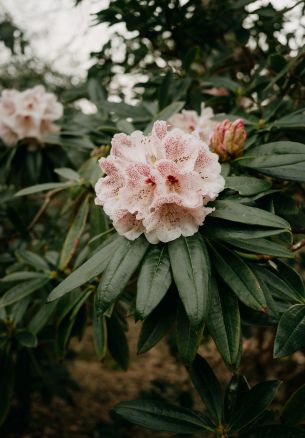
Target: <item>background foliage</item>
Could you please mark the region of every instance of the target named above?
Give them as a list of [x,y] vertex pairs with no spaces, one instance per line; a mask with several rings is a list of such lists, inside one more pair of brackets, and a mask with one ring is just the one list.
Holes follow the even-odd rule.
[[[71,338],[82,339],[90,325],[98,360],[102,360],[109,352],[122,369],[128,368],[127,314],[142,322],[137,351],[142,355],[155,345],[175,327],[173,355],[188,366],[191,379],[205,406],[202,413],[149,400],[120,403],[114,410],[117,414],[141,426],[176,433],[213,432],[215,436],[268,437],[304,437],[304,386],[300,387],[277,413],[268,408],[281,384],[277,381],[262,382],[251,388],[240,372],[243,339],[253,337],[270,326],[276,331],[274,353],[277,358],[287,356],[304,347],[305,290],[301,276],[303,264],[302,256],[293,257],[302,246],[304,235],[304,183],[305,178],[304,97],[305,59],[301,41],[283,30],[288,14],[295,6],[304,14],[304,1],[295,1],[290,8],[279,10],[269,4],[260,7],[253,1],[110,0],[109,8],[96,12],[95,23],[125,24],[128,34],[119,34],[92,57],[93,64],[85,81],[76,85],[38,60],[25,58],[26,37],[6,15],[1,18],[0,38],[11,51],[13,64],[1,66],[1,87],[22,89],[41,82],[56,92],[66,107],[60,133],[46,138],[45,147],[31,152],[22,141],[17,148],[9,149],[2,143],[0,150],[1,181],[0,230],[1,263],[0,302],[0,422],[5,423],[13,402],[26,417],[32,392],[39,390],[47,401],[54,393],[69,400],[74,385],[64,367],[64,361],[71,353]],[[131,244],[117,236],[101,209],[94,206],[94,185],[100,175],[96,160],[108,154],[111,137],[117,132],[129,133],[136,129],[149,130],[154,119],[166,119],[183,108],[199,110],[202,102],[230,118],[243,117],[249,134],[243,158],[222,166],[227,186],[200,235],[151,248],[143,238]],[[206,360],[196,354],[198,346],[210,336],[233,375],[224,392]],[[212,266],[211,308],[200,306],[201,315],[197,321],[196,295],[207,280],[203,275],[184,276],[188,265]],[[116,79],[123,74],[139,79],[128,102]],[[78,103],[84,97],[97,108],[94,114],[83,114]],[[122,47],[121,61],[114,61],[115,42]]]

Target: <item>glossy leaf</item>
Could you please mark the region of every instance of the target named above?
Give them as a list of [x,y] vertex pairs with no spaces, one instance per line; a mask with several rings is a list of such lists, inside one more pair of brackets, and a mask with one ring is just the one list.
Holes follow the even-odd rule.
[[206,406],[210,414],[217,420],[217,424],[221,424],[223,415],[223,404],[222,393],[220,385],[214,373],[210,367],[207,361],[201,356],[197,355],[192,365],[189,370],[192,381],[200,396],[203,402]]
[[231,416],[229,424],[230,431],[237,431],[243,428],[253,421],[261,414],[265,411],[273,400],[280,386],[281,382],[277,381],[266,381],[268,382],[259,383],[244,394],[239,405]]
[[179,301],[177,314],[176,329],[176,333],[178,353],[180,358],[185,365],[191,365],[195,357],[201,340],[203,335],[203,326],[198,328],[194,328],[190,323],[189,319],[185,311],[183,304]]
[[275,357],[282,357],[287,356],[291,354],[301,348],[305,347],[305,305],[298,304],[289,308],[289,310],[283,314],[280,320],[277,331],[275,340],[274,349],[274,353]]
[[117,405],[114,409],[116,413],[125,419],[139,426],[154,430],[174,433],[185,434],[201,433],[205,430],[211,430],[209,423],[207,424],[204,416],[189,409],[169,405],[159,401],[158,402],[140,399],[138,400],[123,402]]

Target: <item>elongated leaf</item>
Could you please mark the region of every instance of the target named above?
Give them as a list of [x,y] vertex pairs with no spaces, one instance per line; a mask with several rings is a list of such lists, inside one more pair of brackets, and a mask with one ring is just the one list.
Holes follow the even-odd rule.
[[290,425],[296,425],[303,422],[305,419],[305,408],[304,410],[305,402],[305,385],[303,385],[296,391],[292,395],[285,405],[282,412],[281,417],[284,421],[286,423]]
[[236,239],[232,239],[228,238],[230,239],[226,239],[226,242],[236,247],[244,250],[247,252],[251,252],[261,254],[269,255],[277,257],[289,258],[293,258],[294,256],[292,252],[289,248],[274,242],[270,241],[266,239],[252,239],[246,240]]
[[59,270],[64,270],[67,266],[71,260],[76,250],[81,236],[84,230],[86,223],[89,210],[89,196],[87,196],[81,205],[75,216],[73,221],[70,227],[67,235],[60,255],[59,266]]
[[211,415],[217,420],[217,424],[221,424],[223,415],[223,406],[222,393],[220,385],[214,373],[210,367],[207,361],[201,356],[197,355],[195,360],[189,371],[192,381],[200,396],[203,402],[206,406]]
[[63,189],[67,188],[71,186],[71,182],[55,182],[53,183],[48,183],[40,184],[28,187],[19,191],[14,195],[17,196],[24,196],[45,191],[47,191],[61,188]]
[[5,293],[0,300],[0,308],[10,305],[28,296],[44,286],[49,282],[49,277],[43,277],[45,278],[40,278],[27,281],[17,285],[5,292]]
[[305,305],[296,304],[283,314],[280,320],[277,331],[275,340],[274,349],[274,353],[275,357],[282,357],[287,356],[291,354],[301,348],[305,347]]
[[230,420],[229,425],[230,431],[237,431],[243,428],[253,421],[261,414],[266,410],[274,398],[280,386],[281,382],[277,381],[268,381],[266,382],[260,383],[255,386],[247,392],[243,396],[240,404],[233,413]]
[[72,169],[70,168],[58,168],[53,170],[59,175],[66,179],[74,181],[80,181],[80,177],[78,173]]
[[208,238],[212,240],[240,239],[248,241],[253,239],[267,237],[284,233],[288,235],[291,233],[285,232],[281,229],[270,228],[264,227],[257,227],[250,225],[245,225],[233,223],[229,221],[213,219],[210,222],[208,218],[204,226],[204,235]]
[[267,175],[270,175],[282,179],[302,181],[305,181],[305,148],[304,144],[288,141],[281,141],[265,144],[251,149],[242,156],[237,162],[241,166],[255,169]]
[[210,270],[210,261],[205,244],[198,233],[190,237],[181,237],[169,243],[169,253],[173,277],[190,322],[193,327],[200,327],[206,319],[208,312],[210,299],[209,292]]
[[99,316],[98,317],[96,311],[96,307],[95,303],[93,307],[92,330],[95,349],[95,350],[100,361],[101,360],[105,357],[105,356],[107,352],[107,330],[106,319],[103,315]]
[[214,262],[215,269],[223,280],[242,302],[251,308],[265,312],[266,306],[266,301],[260,285],[255,275],[246,263],[235,253],[222,246],[219,247],[211,246]]
[[30,265],[39,270],[48,271],[49,271],[49,266],[47,262],[39,255],[31,251],[27,250],[17,250],[16,253],[17,258],[23,262],[24,262]]
[[214,277],[212,277],[211,288],[211,305],[207,325],[208,330],[225,362],[229,365],[235,365],[238,360],[241,338],[241,327],[238,303],[236,297],[222,284],[220,288],[218,289],[216,281]]
[[109,244],[107,240],[104,246],[98,251],[88,260],[71,274],[61,283],[52,291],[48,298],[49,302],[57,299],[76,288],[84,284],[101,273],[106,267],[111,257],[117,246],[121,243],[121,238],[117,237],[113,241],[112,238]]
[[209,423],[208,423],[203,415],[189,409],[172,406],[162,402],[139,399],[138,400],[123,402],[115,406],[114,411],[123,418],[139,426],[158,431],[170,432],[174,433],[185,434],[201,433],[205,430],[212,430]]
[[28,326],[29,331],[35,335],[37,335],[40,331],[48,322],[51,317],[55,311],[57,306],[57,302],[53,302],[51,303],[47,303],[40,307],[40,308],[31,320]]
[[110,319],[106,317],[107,329],[107,343],[109,351],[112,356],[117,363],[125,370],[127,370],[129,362],[129,349],[128,344],[125,333],[126,329],[125,325],[123,324],[117,311],[114,311]]
[[141,331],[139,337],[138,341],[137,350],[138,354],[145,353],[158,343],[168,331],[173,323],[176,315],[176,298],[174,294],[168,293],[161,302],[150,314],[143,323]]
[[180,300],[178,305],[177,320],[176,332],[177,336],[177,345],[179,356],[185,365],[190,366],[195,358],[203,333],[203,326],[198,328],[194,328],[190,323],[189,319],[186,313],[183,305]]
[[136,309],[137,313],[141,319],[145,319],[161,301],[165,295],[172,281],[170,269],[170,263],[166,246],[161,247],[154,246],[149,250],[144,259],[138,279],[137,288]]
[[249,225],[261,226],[273,228],[286,229],[290,229],[289,223],[283,219],[267,211],[257,208],[247,206],[239,203],[235,201],[223,200],[214,202],[215,210],[211,215],[212,216],[218,218]]
[[238,191],[241,196],[249,196],[257,194],[267,190],[271,188],[271,183],[262,179],[257,178],[253,177],[243,176],[236,177],[225,177],[225,187]]
[[149,246],[148,241],[142,236],[134,241],[130,241],[124,238],[114,254],[106,268],[101,282],[97,290],[97,302],[98,314],[104,312],[111,305],[124,289],[133,274],[138,267],[146,252]]
[[242,402],[244,395],[251,389],[246,379],[246,377],[240,374],[234,374],[226,388],[225,394],[224,405],[225,412],[224,418],[225,416],[225,422],[228,423],[231,417]]
[[45,278],[45,274],[37,272],[25,271],[18,271],[20,272],[15,272],[8,274],[0,279],[1,282],[12,282],[26,280],[36,278]]

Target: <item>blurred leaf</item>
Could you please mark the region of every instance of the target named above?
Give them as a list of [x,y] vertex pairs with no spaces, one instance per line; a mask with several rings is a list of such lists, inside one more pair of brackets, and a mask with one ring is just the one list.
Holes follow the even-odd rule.
[[305,421],[305,412],[304,408],[305,402],[305,385],[303,385],[295,392],[294,392],[285,405],[282,412],[281,417],[284,421],[286,423],[290,425],[296,425]]
[[12,304],[18,301],[35,292],[39,289],[46,285],[49,281],[49,277],[40,278],[31,280],[18,284],[12,288],[6,291],[4,295],[0,298],[0,307],[4,307]]
[[52,190],[57,189],[64,189],[70,187],[71,185],[70,181],[68,182],[57,182],[40,184],[29,187],[26,188],[19,191],[14,195],[17,196],[23,196],[37,193],[39,192]]
[[30,331],[24,330],[18,330],[16,333],[16,339],[23,347],[28,348],[33,348],[37,347],[38,343],[37,337],[32,333]]
[[305,347],[305,305],[297,304],[291,307],[290,307],[288,311],[283,314],[280,320],[277,331],[275,340],[274,349],[274,353],[275,357],[282,357],[287,356],[293,353],[299,349]]

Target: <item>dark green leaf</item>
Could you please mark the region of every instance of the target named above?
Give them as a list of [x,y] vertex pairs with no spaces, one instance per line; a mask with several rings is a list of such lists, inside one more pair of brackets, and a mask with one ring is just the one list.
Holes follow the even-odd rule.
[[192,365],[189,370],[192,381],[200,396],[203,402],[206,406],[211,415],[217,420],[217,424],[221,424],[223,415],[223,402],[221,388],[219,383],[215,375],[209,365],[207,361],[201,356],[197,355]]
[[110,242],[106,241],[103,247],[98,251],[88,260],[84,264],[78,268],[71,274],[61,283],[52,291],[48,298],[49,302],[57,299],[76,288],[84,284],[93,278],[99,275],[106,267],[113,253],[121,241],[121,238],[117,237],[114,240],[109,238]]
[[160,302],[165,295],[172,281],[170,269],[170,263],[166,246],[164,245],[163,247],[153,246],[146,255],[143,262],[138,279],[137,288],[136,309],[137,313],[141,319],[145,319]]
[[232,415],[230,420],[229,425],[231,431],[237,431],[243,428],[253,421],[261,414],[266,410],[274,398],[277,392],[281,382],[277,381],[269,381],[260,383],[253,387],[250,391],[245,393],[239,405],[235,411]]
[[107,329],[107,343],[109,351],[112,356],[117,363],[125,370],[128,368],[129,360],[129,351],[128,344],[125,333],[125,327],[122,323],[118,314],[117,311],[114,311],[110,319],[106,317]]
[[223,280],[242,302],[251,308],[265,312],[266,308],[266,301],[260,285],[256,277],[248,265],[235,253],[222,246],[211,246],[215,269]]
[[270,175],[282,179],[302,181],[305,181],[305,148],[304,144],[290,141],[280,141],[277,142],[265,144],[249,150],[240,158],[236,161],[239,165],[257,170],[267,175]]
[[214,277],[212,277],[211,288],[211,305],[207,325],[208,330],[225,362],[229,365],[235,365],[238,360],[241,340],[241,329],[238,302],[236,298],[224,284],[218,289],[216,281]]
[[189,320],[184,308],[183,304],[179,301],[178,307],[176,328],[177,338],[177,345],[179,356],[185,365],[191,365],[196,355],[203,333],[203,326],[198,328],[192,327]]
[[248,431],[244,434],[239,435],[240,438],[305,438],[305,433],[304,429],[294,428],[296,427],[287,426],[279,424],[274,425],[264,426],[257,428],[253,429],[253,431]]
[[282,412],[281,416],[285,423],[292,425],[296,425],[303,422],[305,419],[305,408],[304,410],[305,402],[305,385],[303,385],[296,391],[292,395],[285,405]]
[[117,405],[114,409],[114,411],[125,419],[139,426],[154,430],[174,433],[185,434],[201,433],[205,430],[211,430],[209,422],[208,425],[204,416],[189,409],[169,405],[159,401],[153,401],[140,399],[138,400],[123,402]]
[[275,357],[282,357],[287,356],[291,354],[301,348],[305,347],[305,305],[298,304],[289,308],[289,310],[283,314],[280,320],[277,331],[275,340],[274,349],[274,353]]
[[38,342],[38,340],[35,334],[31,333],[30,331],[24,330],[18,330],[16,333],[16,339],[23,347],[30,348],[34,348],[37,346]]
[[46,276],[42,278],[34,279],[17,285],[5,292],[5,293],[0,300],[0,307],[4,307],[12,304],[26,297],[46,285],[50,281]]
[[289,223],[283,219],[267,211],[257,208],[247,206],[239,203],[235,201],[225,200],[214,202],[215,210],[210,216],[235,222],[242,223],[249,225],[261,226],[273,228],[286,229],[290,229]]
[[241,196],[249,196],[257,194],[267,190],[271,188],[271,183],[265,180],[253,177],[243,176],[239,176],[237,177],[225,177],[225,183],[226,183],[225,187],[238,191]]
[[149,243],[144,236],[140,236],[139,238],[133,241],[130,241],[126,239],[122,239],[120,245],[114,253],[107,266],[97,290],[97,302],[98,314],[104,312],[116,299],[124,289],[143,258],[149,246]]
[[181,237],[169,243],[169,253],[172,271],[175,283],[189,319],[192,326],[199,328],[206,319],[208,314],[210,297],[209,294],[210,268],[210,262],[208,253],[205,244],[198,233],[190,237]]
[[92,328],[93,338],[95,349],[96,352],[99,359],[100,360],[102,360],[105,356],[107,352],[107,332],[106,317],[102,315],[101,316],[97,316],[95,302],[93,308]]

